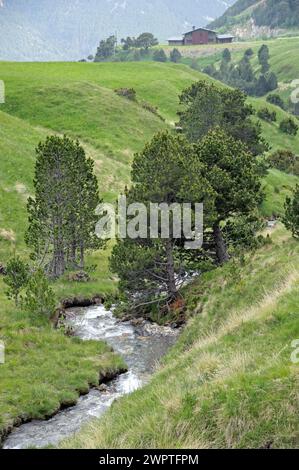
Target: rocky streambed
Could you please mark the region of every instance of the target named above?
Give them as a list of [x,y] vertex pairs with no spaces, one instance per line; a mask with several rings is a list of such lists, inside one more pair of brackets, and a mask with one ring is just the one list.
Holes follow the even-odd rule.
[[80,430],[84,424],[103,415],[115,400],[138,389],[148,382],[159,360],[175,342],[179,332],[169,327],[161,327],[145,321],[138,321],[133,324],[129,322],[120,322],[116,319],[111,310],[106,310],[104,305],[68,310],[67,323],[73,330],[75,335],[84,340],[104,340],[125,359],[128,367],[128,372],[119,376],[107,384],[103,385],[96,389],[92,389],[86,396],[82,396],[75,406],[61,411],[52,418],[46,421],[34,421],[22,425],[11,433],[3,444],[3,449],[10,449],[39,448],[49,446],[57,446],[61,440],[71,436]]

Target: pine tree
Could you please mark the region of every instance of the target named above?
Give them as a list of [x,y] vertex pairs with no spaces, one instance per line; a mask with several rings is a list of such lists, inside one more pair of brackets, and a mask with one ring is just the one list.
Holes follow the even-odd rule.
[[252,48],[248,48],[245,52],[244,55],[249,58],[251,58],[254,54],[254,52]]
[[231,62],[231,54],[228,48],[224,49],[224,50],[222,54],[222,60],[227,63]]
[[94,61],[99,62],[104,61],[110,58],[115,54],[115,50],[117,43],[117,39],[115,36],[111,36],[105,40],[102,40],[98,46]]
[[167,57],[163,49],[158,49],[154,51],[153,57],[154,61],[161,62],[167,62]]
[[97,179],[94,173],[94,161],[86,157],[84,152],[84,158],[81,158],[81,166],[76,166],[76,173],[78,184],[76,211],[77,219],[76,244],[78,251],[79,267],[84,270],[85,264],[85,253],[89,250],[96,250],[104,246],[104,242],[97,238],[95,231],[95,227],[98,220],[96,213],[96,208],[102,201],[99,196],[98,184]]
[[43,270],[39,268],[31,277],[29,281],[27,286],[26,293],[24,301],[24,305],[29,314],[33,316],[43,316],[49,319],[53,314],[55,310],[55,305],[56,305],[54,292],[51,288]]
[[272,91],[278,88],[278,80],[276,74],[273,72],[269,72],[266,74],[266,78],[268,87],[268,92],[271,91]]
[[240,78],[245,81],[248,82],[253,82],[254,78],[254,73],[249,59],[245,54],[243,58],[240,62],[239,65]]
[[[188,203],[205,202],[207,210],[213,205],[213,193],[209,184],[203,175],[205,171],[204,165],[198,159],[193,148],[184,137],[166,132],[156,135],[140,154],[135,155],[132,172],[133,185],[128,194],[128,202],[139,202],[147,205],[151,203],[160,204]],[[170,229],[168,237],[161,239],[161,226],[158,233],[152,237],[151,229],[149,228],[144,238],[129,239],[119,240],[113,251],[110,263],[112,271],[116,273],[120,279],[120,288],[130,299],[135,304],[145,304],[149,302],[163,302],[169,305],[179,296],[179,285],[184,273],[176,234]]]
[[262,68],[261,70],[262,74],[264,74],[269,71],[270,67],[269,62],[270,55],[268,46],[266,45],[262,45],[258,52],[258,56],[259,62]]
[[285,214],[283,220],[283,222],[287,229],[291,231],[294,238],[299,238],[299,185],[297,185],[293,192],[293,198],[287,197],[285,205]]
[[175,63],[179,63],[181,61],[182,57],[182,56],[179,50],[175,48],[171,51],[170,56],[170,60]]
[[210,131],[197,145],[197,151],[199,159],[207,168],[205,175],[215,194],[215,210],[216,214],[210,227],[205,223],[205,229],[212,232],[213,243],[216,254],[217,262],[221,264],[225,263],[229,258],[228,248],[223,235],[223,224],[229,220],[231,222],[236,218],[242,216],[246,216],[253,212],[262,201],[261,182],[262,174],[261,167],[261,163],[249,152],[247,147],[241,142],[236,140],[219,128]]
[[45,266],[49,275],[55,278],[63,275],[68,265],[76,266],[78,251],[80,254],[81,264],[83,268],[85,249],[100,247],[100,241],[95,238],[94,231],[96,222],[94,212],[96,207],[100,201],[98,193],[98,187],[96,179],[93,174],[93,164],[91,160],[86,158],[85,152],[78,142],[74,142],[66,137],[47,137],[46,143],[40,143],[37,149],[37,157],[34,182],[35,192],[35,198],[28,199],[28,208],[29,226],[26,236],[26,241],[32,250],[32,256],[41,266]]
[[268,83],[265,75],[260,75],[257,81],[255,88],[255,95],[261,97],[259,96],[263,96],[269,91],[268,88]]
[[261,127],[258,123],[254,123],[251,118],[254,113],[254,108],[246,103],[246,95],[238,89],[232,90],[227,88],[223,89],[214,85],[203,81],[199,81],[183,92],[180,98],[181,104],[185,106],[184,112],[180,112],[180,126],[187,137],[192,142],[196,142],[206,135],[209,130],[219,126],[235,139],[240,140],[247,145],[249,149],[254,155],[258,155],[264,152],[268,147],[262,136],[262,132]]

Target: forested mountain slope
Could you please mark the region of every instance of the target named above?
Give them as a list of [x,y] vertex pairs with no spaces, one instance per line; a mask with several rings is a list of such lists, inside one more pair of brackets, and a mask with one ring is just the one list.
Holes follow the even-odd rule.
[[246,29],[249,33],[249,31],[262,32],[262,31],[271,33],[271,30],[288,29],[297,29],[299,26],[299,3],[295,0],[238,0],[235,4],[224,13],[221,17],[210,23],[210,27],[215,28],[222,28],[226,29],[233,28],[233,30],[241,33],[243,28],[245,36]]

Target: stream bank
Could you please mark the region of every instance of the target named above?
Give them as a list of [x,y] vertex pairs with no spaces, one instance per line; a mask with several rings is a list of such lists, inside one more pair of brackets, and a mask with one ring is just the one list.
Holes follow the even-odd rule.
[[121,322],[114,316],[112,311],[106,310],[103,304],[89,307],[75,308],[67,311],[66,323],[73,331],[76,336],[84,340],[97,340],[107,342],[116,352],[122,356],[128,366],[128,371],[96,389],[92,389],[87,395],[81,397],[76,405],[61,411],[47,421],[33,421],[22,425],[13,431],[4,442],[3,449],[21,449],[33,447],[37,448],[49,446],[57,446],[61,440],[71,436],[80,430],[82,426],[95,418],[99,418],[107,411],[114,401],[124,395],[131,393],[146,384],[154,371],[159,360],[175,342],[180,331],[167,327],[163,327],[143,321],[134,326],[129,322]]

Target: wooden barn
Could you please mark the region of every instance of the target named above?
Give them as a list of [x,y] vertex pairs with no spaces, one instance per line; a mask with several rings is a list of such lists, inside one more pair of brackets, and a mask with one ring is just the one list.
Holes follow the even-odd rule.
[[192,31],[187,32],[181,37],[169,38],[168,42],[170,46],[177,46],[200,45],[221,43],[230,43],[234,41],[234,36],[230,35],[218,35],[216,31],[211,30],[204,28],[197,28],[193,27]]
[[203,28],[198,28],[197,30],[194,26],[193,30],[188,32],[184,34],[184,45],[199,45],[203,44],[216,43],[217,41],[217,34],[215,31]]

